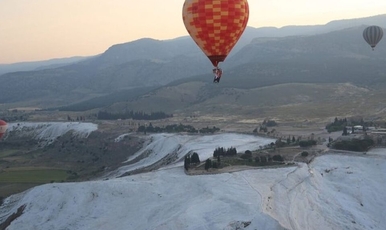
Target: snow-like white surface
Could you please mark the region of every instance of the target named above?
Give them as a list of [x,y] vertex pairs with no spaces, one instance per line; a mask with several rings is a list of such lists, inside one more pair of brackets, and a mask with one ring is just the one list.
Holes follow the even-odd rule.
[[17,123],[10,123],[8,126],[7,135],[13,133],[16,135],[23,137],[23,136],[30,137],[48,144],[52,143],[56,138],[65,134],[70,131],[72,131],[72,134],[80,138],[86,138],[92,132],[98,129],[97,124],[90,123],[76,122],[23,122]]
[[[115,229],[119,230],[134,229],[201,229],[215,230],[220,229],[234,230],[244,222],[251,222],[246,230],[263,229],[338,229],[373,229],[382,230],[386,229],[386,154],[386,149],[377,149],[375,154],[371,151],[364,156],[327,155],[316,158],[310,165],[302,164],[298,167],[271,169],[260,169],[214,175],[192,176],[185,175],[182,167],[177,167],[115,179],[77,183],[69,183],[49,184],[37,187],[25,193],[5,199],[5,205],[0,208],[0,214],[15,212],[17,208],[23,204],[27,205],[23,215],[11,223],[7,230],[34,229],[38,230],[67,229]],[[164,149],[169,150],[165,142]]]
[[[272,187],[272,191],[276,195],[268,202],[270,207],[267,211],[285,227],[291,229],[386,229],[386,186],[386,157],[374,157],[341,155],[326,155],[317,158],[308,166],[304,164],[292,173],[288,175],[286,179]],[[377,149],[377,153],[383,152],[383,156],[385,156],[386,149]]]
[[[229,223],[236,221],[249,221],[255,218],[263,220],[265,224],[272,226],[279,227],[276,221],[261,212],[261,197],[258,190],[249,184],[250,177],[264,179],[266,173],[261,174],[258,170],[241,173],[206,176],[186,176],[181,168],[176,168],[153,173],[141,174],[123,178],[106,181],[88,182],[73,184],[50,184],[34,188],[21,199],[17,204],[27,204],[24,214],[12,223],[8,230],[17,229],[41,230],[66,229],[123,229],[163,229],[167,230],[196,229],[205,229],[209,230],[226,228]],[[284,176],[291,169],[281,169],[279,178]]]
[[[177,160],[170,167],[182,166],[183,162],[182,160],[186,154],[194,152],[198,153],[201,161],[213,156],[213,151],[218,147],[222,147],[226,148],[235,147],[239,153],[248,150],[254,150],[259,149],[259,146],[263,146],[275,141],[274,139],[268,138],[263,138],[258,136],[238,134],[229,133],[210,135],[190,135],[168,134],[162,133],[164,134],[153,134],[148,137],[148,140],[143,148],[127,160],[128,163],[147,152],[148,157],[128,166],[124,166],[109,175],[109,177],[113,177],[121,175],[126,172],[132,171],[141,168],[151,165],[161,160],[169,154],[176,154]],[[120,135],[115,141],[119,140],[124,137]]]

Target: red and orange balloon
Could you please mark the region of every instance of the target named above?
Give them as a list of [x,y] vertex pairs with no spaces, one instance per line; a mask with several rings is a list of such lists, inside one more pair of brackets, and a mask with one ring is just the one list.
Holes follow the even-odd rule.
[[0,139],[2,138],[5,133],[7,129],[7,123],[5,121],[1,120],[0,121]]
[[210,60],[215,67],[217,67],[219,63],[224,61],[243,33],[247,24],[249,16],[249,8],[247,0],[185,0],[183,7],[183,21],[188,32],[196,43]]

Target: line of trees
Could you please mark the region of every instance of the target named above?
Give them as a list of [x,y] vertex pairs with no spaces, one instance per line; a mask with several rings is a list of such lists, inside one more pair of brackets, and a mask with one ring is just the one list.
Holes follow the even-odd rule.
[[200,133],[214,133],[220,131],[220,128],[218,128],[214,126],[211,128],[209,128],[208,126],[199,130]]
[[150,122],[149,125],[142,125],[138,127],[137,132],[141,132],[145,133],[149,132],[150,133],[164,133],[162,132],[171,133],[177,133],[181,132],[194,133],[214,133],[219,131],[220,129],[214,126],[212,127],[214,128],[208,128],[208,127],[200,129],[197,129],[190,125],[176,124],[168,125],[164,127],[153,126]]
[[237,151],[236,148],[233,147],[226,149],[222,147],[219,147],[214,150],[213,157],[216,158],[219,156],[233,156],[237,155]]
[[334,132],[343,130],[343,129],[347,124],[347,120],[346,118],[342,119],[337,119],[339,118],[335,117],[334,122],[331,123],[326,125],[326,130],[329,132]]
[[373,126],[375,125],[374,122],[370,121],[366,122],[362,119],[354,120],[348,120],[347,118],[339,119],[336,117],[335,116],[334,122],[331,123],[326,125],[326,130],[329,132],[343,131],[344,134],[342,135],[347,135],[347,131],[346,126],[351,126],[360,125],[364,127]]
[[149,114],[142,111],[141,112],[129,111],[128,111],[124,113],[112,113],[105,111],[99,111],[97,115],[97,119],[100,120],[110,120],[125,119],[144,120],[156,120],[168,118],[173,117],[173,115],[171,114],[167,114],[163,112],[152,112]]
[[216,161],[212,161],[212,160],[208,158],[205,162],[205,167],[204,165],[205,170],[208,170],[210,168],[218,168],[220,166],[220,162]]

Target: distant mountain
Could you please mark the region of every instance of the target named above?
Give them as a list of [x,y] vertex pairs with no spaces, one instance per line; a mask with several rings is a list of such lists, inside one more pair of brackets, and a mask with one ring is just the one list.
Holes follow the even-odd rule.
[[62,58],[58,58],[49,60],[30,62],[25,62],[9,64],[0,64],[0,75],[7,73],[13,72],[28,71],[39,70],[56,68],[74,63],[88,59],[89,57],[80,57],[76,57]]
[[[112,46],[102,54],[79,62],[57,68],[34,71],[10,73],[0,76],[0,103],[11,103],[15,105],[32,105],[46,108],[85,102],[89,99],[111,95],[136,88],[160,87],[175,82],[171,84],[187,83],[191,81],[201,79],[205,82],[211,81],[211,64],[190,37],[184,37],[163,41],[146,38],[131,42]],[[362,27],[354,27],[344,30],[322,34],[324,32],[347,26],[386,21],[386,14],[369,18],[335,21],[323,26],[299,26],[278,28],[248,28],[235,48],[222,66],[225,71],[224,79],[217,88],[232,86],[237,87],[246,86],[250,88],[287,82],[301,78],[300,82],[308,82],[304,79],[310,78],[309,83],[319,78],[318,82],[328,82],[319,79],[322,73],[327,75],[333,71],[346,72],[337,63],[342,62],[352,67],[354,75],[368,72],[371,66],[378,66],[382,62],[370,61],[384,59],[384,52],[383,43],[379,44],[376,51],[372,52],[362,38]],[[358,63],[368,63],[368,66],[357,71]],[[293,75],[292,79],[287,77],[288,81],[281,81],[289,74]],[[332,79],[336,81],[337,77],[326,77]],[[309,34],[320,34],[316,36],[309,36]],[[283,37],[294,34],[298,36]],[[229,77],[242,75],[241,77]]]
[[246,45],[250,43],[254,38],[265,37],[283,37],[305,35],[314,35],[321,34],[353,27],[357,27],[367,25],[378,25],[382,27],[382,25],[386,25],[386,14],[382,14],[384,15],[380,15],[362,18],[352,19],[338,20],[332,21],[324,25],[316,25],[294,26],[292,25],[279,28],[273,27],[266,27],[258,28],[248,27],[233,50],[231,54],[235,54],[242,48]]
[[180,38],[169,40],[164,40],[164,41],[147,38],[140,39],[135,41],[122,44],[114,45],[106,51],[98,58],[93,61],[93,64],[97,66],[100,69],[125,63],[138,60],[149,60],[155,62],[164,62],[170,59],[180,56],[194,57],[197,56],[204,56],[199,49],[190,37],[185,36]]
[[346,58],[379,60],[380,59],[385,59],[385,55],[386,49],[385,44],[385,40],[381,40],[374,52],[367,44],[362,37],[362,33],[366,26],[357,26],[327,33],[310,36],[295,36],[275,38],[270,37],[266,38],[256,38],[249,44],[243,47],[240,51],[229,58],[230,67],[239,66],[237,65],[253,62],[257,63],[266,62],[274,62],[278,60],[287,60],[289,61],[294,58],[314,59],[327,58]]
[[372,116],[385,116],[386,103],[381,99],[385,97],[386,82],[386,49],[385,42],[380,42],[374,51],[367,45],[361,36],[364,26],[360,26],[318,35],[308,36],[294,36],[282,38],[257,38],[229,59],[233,66],[226,69],[222,80],[219,85],[211,83],[209,74],[179,80],[132,100],[115,104],[107,108],[112,111],[119,111],[129,107],[134,110],[157,111],[161,110],[166,112],[233,115],[238,114],[249,115],[254,114],[283,117],[292,115],[291,119],[315,117],[356,115],[365,113]]

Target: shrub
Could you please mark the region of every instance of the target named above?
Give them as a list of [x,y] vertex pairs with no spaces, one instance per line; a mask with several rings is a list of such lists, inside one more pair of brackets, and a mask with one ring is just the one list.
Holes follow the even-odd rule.
[[277,141],[276,139],[275,146],[279,148],[280,147],[286,146],[285,145],[284,141],[283,143],[281,139],[278,139]]
[[273,161],[278,161],[283,162],[284,160],[282,156],[280,155],[275,155],[272,157]]
[[264,125],[268,127],[271,127],[279,125],[273,120],[264,120],[263,122],[263,126]]
[[317,144],[316,140],[303,140],[299,142],[299,146],[302,147],[307,147],[312,146]]
[[243,159],[251,159],[252,157],[252,152],[249,150],[245,151],[245,153],[240,157]]
[[306,157],[310,154],[306,151],[303,151],[301,154],[302,157]]
[[207,170],[212,167],[212,161],[209,159],[207,159],[205,163],[205,170]]
[[261,156],[260,158],[260,162],[263,163],[269,162],[268,161],[268,160],[266,156]]

